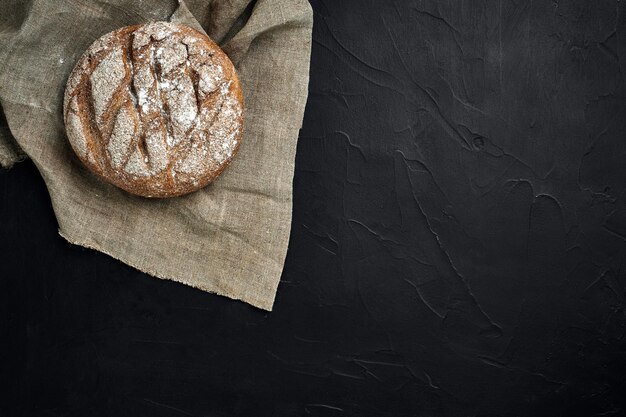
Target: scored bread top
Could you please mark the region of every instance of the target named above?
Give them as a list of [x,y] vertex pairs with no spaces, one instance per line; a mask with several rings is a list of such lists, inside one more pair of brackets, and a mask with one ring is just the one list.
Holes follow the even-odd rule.
[[189,193],[205,186],[216,178],[230,162],[238,150],[243,132],[243,95],[233,64],[219,47],[205,35],[187,26],[165,22],[155,22],[144,25],[127,26],[105,35],[93,43],[80,58],[68,80],[64,98],[64,117],[68,138],[76,154],[88,168],[106,180],[131,193],[147,197],[170,197]]

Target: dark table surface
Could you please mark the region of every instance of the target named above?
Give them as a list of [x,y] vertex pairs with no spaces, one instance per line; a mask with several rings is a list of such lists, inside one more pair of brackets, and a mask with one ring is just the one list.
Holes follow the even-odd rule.
[[315,0],[310,93],[298,146],[294,188],[294,214],[288,256],[272,314],[175,283],[151,278],[101,253],[68,244],[59,235],[45,185],[32,163],[26,161],[0,173],[0,334],[2,389],[0,415],[7,416],[487,416],[623,416],[626,412],[625,286],[626,282],[626,14],[620,1],[345,1]]

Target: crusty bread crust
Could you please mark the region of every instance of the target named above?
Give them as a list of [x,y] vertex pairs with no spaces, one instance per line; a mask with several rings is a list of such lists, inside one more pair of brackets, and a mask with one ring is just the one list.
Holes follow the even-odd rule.
[[69,141],[80,160],[92,171],[105,180],[133,194],[148,197],[173,197],[196,191],[213,181],[226,168],[238,151],[243,133],[243,94],[233,65],[221,49],[205,35],[187,26],[165,22],[124,27],[105,35],[93,43],[80,58],[68,80],[64,98],[64,120]]

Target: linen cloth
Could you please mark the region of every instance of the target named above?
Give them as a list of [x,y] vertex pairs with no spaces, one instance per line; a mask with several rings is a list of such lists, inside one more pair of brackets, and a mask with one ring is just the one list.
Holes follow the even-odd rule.
[[[0,33],[0,102],[4,116],[0,118],[0,163],[6,168],[26,157],[32,158],[47,186],[61,235],[70,242],[98,250],[149,274],[243,301],[265,310],[271,311],[287,251],[291,221],[292,189],[296,144],[307,98],[311,42],[312,12],[307,0],[150,0],[1,0]],[[239,153],[231,164],[213,184],[187,196],[158,200],[136,197],[101,180],[84,168],[73,153],[66,136],[62,116],[62,99],[67,77],[80,56],[91,43],[104,34],[123,26],[158,20],[167,20],[189,25],[205,32],[222,47],[235,65],[244,91],[244,135]]]

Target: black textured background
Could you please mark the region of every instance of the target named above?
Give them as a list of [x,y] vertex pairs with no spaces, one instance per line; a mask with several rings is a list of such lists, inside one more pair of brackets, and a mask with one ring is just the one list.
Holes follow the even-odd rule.
[[363,1],[313,0],[315,15],[309,100],[298,147],[291,243],[273,314],[240,303],[144,275],[100,253],[67,244],[59,235],[45,187],[33,164],[27,161],[0,173],[0,309],[1,377],[7,388],[1,391],[1,416],[493,416],[626,416],[626,346],[625,342],[626,230],[626,5],[615,0],[491,1]]

